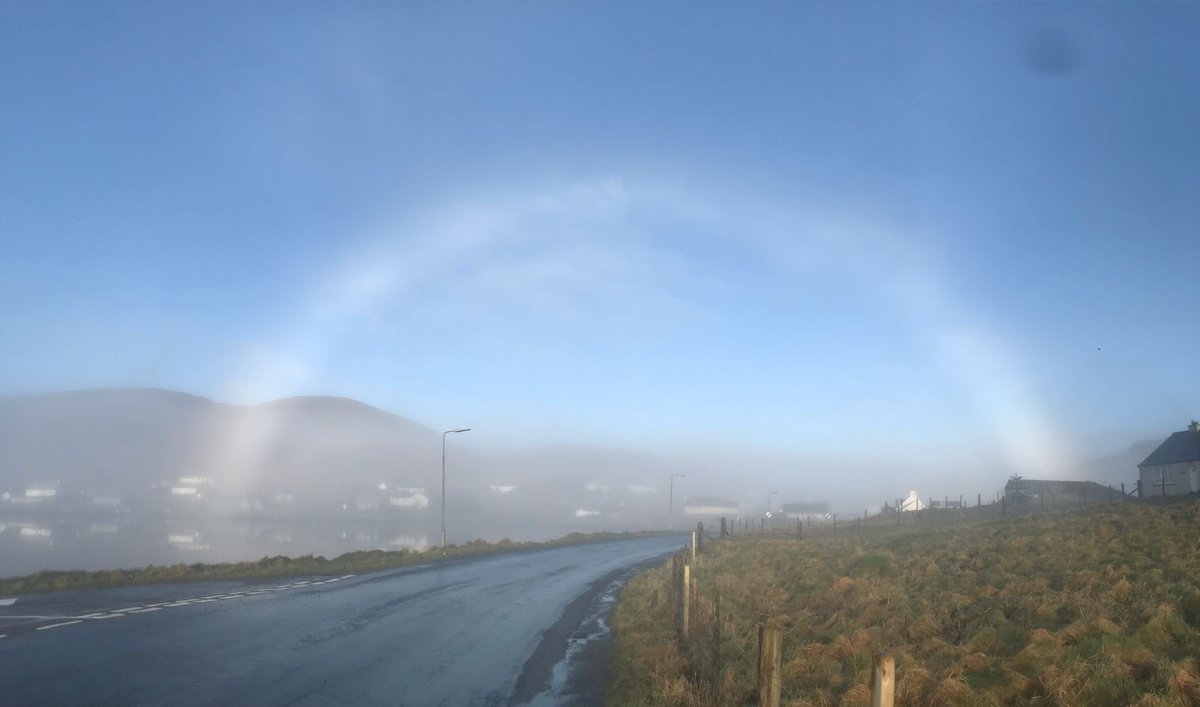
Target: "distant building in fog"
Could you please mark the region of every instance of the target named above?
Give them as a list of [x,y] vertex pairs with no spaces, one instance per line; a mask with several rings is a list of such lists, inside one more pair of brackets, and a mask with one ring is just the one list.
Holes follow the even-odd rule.
[[908,496],[903,499],[898,499],[897,508],[902,512],[911,512],[925,509],[925,505],[921,500],[915,489],[910,489]]
[[710,497],[689,498],[685,501],[684,510],[685,515],[696,517],[735,517],[740,515],[741,511],[739,505],[734,501]]
[[828,503],[816,502],[814,503],[786,503],[782,505],[780,512],[784,517],[794,520],[822,520],[829,517],[830,513]]
[[1114,492],[1109,487],[1090,481],[1025,479],[1019,476],[1010,477],[1006,484],[1004,492],[1005,499],[1011,502],[1017,502],[1037,500],[1039,504],[1061,502],[1065,504],[1079,503],[1082,498],[1089,502],[1108,501]]

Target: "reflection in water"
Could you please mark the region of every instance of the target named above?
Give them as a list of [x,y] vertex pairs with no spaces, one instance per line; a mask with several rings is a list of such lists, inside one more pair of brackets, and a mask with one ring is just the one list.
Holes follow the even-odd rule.
[[[311,554],[332,559],[346,552],[377,549],[425,551],[431,547],[429,537],[439,537],[438,518],[424,513],[387,521],[328,519],[280,520],[212,517],[194,514],[134,516],[120,513],[53,516],[48,515],[0,517],[0,577],[23,575],[42,570],[140,568],[150,564],[160,565],[252,561],[279,555],[298,556]],[[451,542],[472,538],[544,540],[574,531],[603,530],[602,520],[591,517],[567,519],[558,527],[542,519],[485,521],[473,517],[451,531]]]

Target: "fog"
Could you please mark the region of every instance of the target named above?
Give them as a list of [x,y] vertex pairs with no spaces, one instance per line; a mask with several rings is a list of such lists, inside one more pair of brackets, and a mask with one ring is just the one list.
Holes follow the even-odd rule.
[[[0,398],[0,576],[49,569],[95,569],[159,564],[250,560],[272,555],[336,554],[359,549],[426,549],[441,542],[441,434],[412,420],[351,400],[333,397],[292,398],[250,406],[228,405],[197,396],[155,389],[112,389]],[[720,501],[732,507],[719,515],[755,522],[785,504],[816,504],[844,518],[874,512],[915,490],[924,498],[992,502],[1014,469],[999,459],[942,456],[918,462],[866,448],[838,457],[772,456],[744,449],[694,449],[669,452],[582,445],[492,449],[471,439],[475,431],[446,434],[446,527],[450,544],[480,539],[546,540],[574,532],[658,530],[717,520],[714,513],[687,509]],[[1057,478],[1133,484],[1135,465],[1155,443],[1146,441],[1065,469]]]

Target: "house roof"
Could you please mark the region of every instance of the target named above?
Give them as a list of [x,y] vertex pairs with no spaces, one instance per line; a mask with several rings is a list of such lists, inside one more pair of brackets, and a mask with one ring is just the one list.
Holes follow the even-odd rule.
[[1026,479],[1022,478],[1018,483],[1011,479],[1005,485],[1005,491],[1032,491],[1052,487],[1056,487],[1064,491],[1097,490],[1108,490],[1108,486],[1093,481],[1083,480],[1058,480]]
[[1137,467],[1195,461],[1200,461],[1200,432],[1189,430],[1176,432],[1169,437],[1142,462]]

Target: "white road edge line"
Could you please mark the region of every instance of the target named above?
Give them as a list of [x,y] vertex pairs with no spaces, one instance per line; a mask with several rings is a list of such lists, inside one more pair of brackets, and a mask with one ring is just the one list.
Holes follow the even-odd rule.
[[161,607],[151,607],[147,608],[132,612],[127,613],[145,613],[157,611],[161,610]]
[[70,625],[82,623],[82,620],[74,620],[65,622],[53,624],[42,626],[37,627],[35,630],[41,631]]
[[132,612],[140,610],[146,607],[142,606],[131,607],[122,609],[114,610],[114,613]]
[[6,597],[4,598],[0,598],[0,606],[10,606],[16,603],[18,598],[16,597]]

